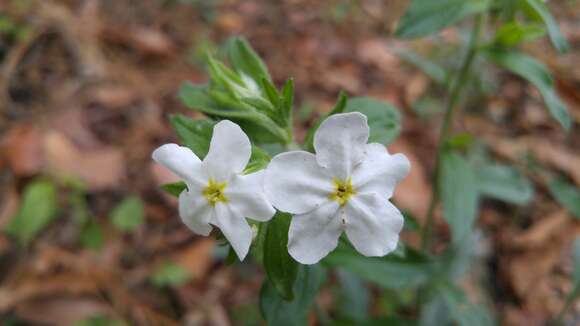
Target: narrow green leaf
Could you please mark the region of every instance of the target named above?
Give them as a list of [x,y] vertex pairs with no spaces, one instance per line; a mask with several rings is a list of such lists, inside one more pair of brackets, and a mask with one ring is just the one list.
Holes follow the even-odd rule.
[[325,272],[319,265],[300,265],[297,278],[294,287],[294,299],[288,302],[278,295],[278,292],[270,282],[266,279],[260,292],[260,310],[262,315],[269,325],[284,326],[299,326],[307,324],[307,315],[316,297],[318,291],[322,285],[325,279]]
[[287,132],[269,117],[264,114],[258,112],[250,106],[240,101],[232,104],[232,106],[225,107],[221,106],[217,103],[208,95],[206,87],[196,86],[190,83],[184,83],[180,89],[179,93],[179,97],[186,106],[204,113],[212,118],[219,119],[228,119],[240,125],[253,142],[262,144],[267,143],[285,143],[289,140]]
[[473,225],[477,215],[478,205],[478,193],[476,176],[470,164],[464,158],[454,151],[443,151],[441,159],[440,175],[438,178],[438,185],[442,200],[444,216],[452,231],[454,242],[459,242],[472,231]]
[[561,52],[565,52],[569,50],[568,44],[566,40],[561,33],[560,29],[557,22],[551,14],[548,8],[545,3],[541,0],[521,0],[524,7],[530,15],[532,19],[540,21],[546,25],[550,39],[552,43],[557,50]]
[[338,248],[322,260],[323,264],[332,267],[339,267],[349,271],[368,281],[376,283],[386,288],[404,288],[418,286],[424,284],[430,279],[434,266],[432,262],[427,258],[416,252],[407,252],[404,257],[389,255],[381,258],[373,257],[366,257],[359,254],[353,249],[343,243],[339,243]]
[[275,107],[280,107],[281,105],[281,96],[273,83],[269,80],[265,78],[261,79],[262,84],[261,84],[268,99],[274,106]]
[[158,268],[151,276],[151,280],[153,284],[159,287],[177,286],[181,285],[185,283],[191,279],[191,274],[185,269],[179,265],[173,262],[166,262]]
[[36,180],[27,185],[24,190],[22,202],[20,207],[16,214],[5,228],[5,232],[14,237],[23,244],[27,244],[56,217],[57,209],[57,191],[55,185],[47,180]]
[[288,234],[291,218],[290,214],[278,212],[268,224],[266,234],[264,249],[264,265],[268,278],[281,297],[289,301],[293,300],[294,296],[293,290],[298,270],[298,263],[289,255],[287,247],[288,239]]
[[179,182],[165,184],[161,186],[162,189],[168,193],[178,198],[182,191],[183,191],[187,189],[187,185],[182,181],[177,181]]
[[261,59],[244,38],[237,37],[230,40],[227,45],[228,57],[232,65],[236,71],[241,71],[256,80],[260,80],[264,78],[271,80],[266,66]]
[[534,189],[530,180],[517,170],[512,167],[503,165],[484,165],[477,168],[477,178],[479,190],[483,195],[517,205],[524,205],[530,202],[534,193]]
[[562,126],[566,131],[571,128],[572,122],[567,109],[563,102],[560,100],[554,87],[554,82],[547,68],[541,63],[528,55],[515,51],[500,49],[487,49],[483,52],[489,60],[529,81],[533,85],[538,88],[550,113]]
[[571,212],[576,218],[580,218],[580,189],[569,183],[563,180],[558,178],[553,178],[549,183],[549,189],[552,195],[558,203]]
[[282,89],[283,115],[287,123],[287,127],[292,128],[292,112],[294,101],[294,82],[292,78],[289,78],[286,82]]
[[340,91],[337,102],[334,107],[328,115],[329,116],[331,115],[345,112],[348,100],[348,97],[345,91]]
[[370,98],[364,97],[355,97],[349,99],[344,112],[360,112],[367,116],[370,129],[369,143],[376,142],[386,145],[389,145],[399,135],[401,128],[401,117],[397,108],[387,103]]
[[422,71],[434,81],[441,85],[445,85],[448,79],[448,75],[446,71],[441,66],[434,62],[417,54],[417,53],[409,49],[399,48],[395,50],[395,54],[399,56],[402,60],[416,67]]
[[544,28],[535,24],[521,24],[516,22],[512,22],[504,25],[500,27],[496,33],[494,43],[498,44],[505,47],[513,47],[523,43],[531,41],[543,36],[546,32]]
[[135,229],[139,227],[144,221],[144,208],[142,202],[140,198],[136,196],[130,196],[125,199],[112,210],[110,214],[113,225],[119,230],[124,231],[130,231]]
[[436,33],[444,28],[457,22],[467,16],[482,12],[488,9],[491,1],[487,0],[412,0],[406,12],[402,18],[395,33],[397,37],[408,38],[416,38]]

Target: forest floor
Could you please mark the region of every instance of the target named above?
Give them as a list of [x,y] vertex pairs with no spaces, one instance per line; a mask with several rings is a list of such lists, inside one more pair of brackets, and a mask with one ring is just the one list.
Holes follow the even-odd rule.
[[[32,1],[2,0],[0,8],[0,230],[7,226],[23,200],[23,189],[38,177],[58,184],[58,217],[25,247],[0,232],[0,320],[20,320],[35,324],[64,325],[97,314],[107,314],[143,325],[206,324],[217,325],[258,324],[257,295],[264,273],[252,264],[224,265],[224,253],[212,238],[196,237],[179,222],[175,199],[163,193],[159,186],[175,179],[151,161],[151,151],[161,144],[177,139],[168,122],[169,114],[182,113],[198,119],[202,115],[186,109],[175,96],[183,81],[207,82],[203,61],[205,50],[217,49],[231,35],[244,35],[266,62],[277,85],[292,76],[296,84],[295,119],[301,140],[307,127],[331,109],[341,89],[353,96],[368,96],[387,101],[401,109],[403,134],[388,149],[408,155],[414,168],[395,195],[396,204],[422,222],[431,198],[431,180],[444,95],[423,72],[403,61],[394,49],[410,49],[426,55],[442,44],[451,50],[461,36],[456,29],[445,30],[438,38],[407,41],[390,36],[408,1],[360,1],[361,6],[348,6],[349,1],[263,0],[250,1],[94,0]],[[567,134],[550,118],[537,91],[515,76],[494,71],[482,71],[496,87],[492,95],[472,89],[456,120],[456,130],[469,132],[485,143],[492,159],[521,167],[535,183],[534,201],[520,208],[491,200],[483,201],[478,223],[480,247],[476,270],[487,278],[486,296],[500,320],[507,325],[540,325],[559,312],[572,286],[572,242],[580,233],[580,222],[557,204],[548,191],[547,178],[528,169],[531,161],[549,174],[560,175],[580,187],[580,24],[580,6],[574,1],[563,1],[552,7],[573,50],[559,55],[543,40],[525,48],[549,67],[557,80],[558,90],[568,107],[577,127]],[[113,228],[110,217],[118,202],[135,194],[144,202],[145,222],[130,233]],[[161,287],[150,276],[171,260],[188,272],[190,280],[177,286]],[[98,251],[82,245],[84,235],[78,216],[86,213],[104,231]],[[318,305],[332,316],[333,298],[331,284],[318,299]],[[446,244],[450,233],[440,218],[436,230],[441,248]],[[480,293],[471,290],[473,278],[461,283],[472,296]],[[577,323],[580,319],[580,302],[571,310]],[[417,244],[416,236],[409,234],[405,241]],[[74,198],[84,198],[80,212]]]

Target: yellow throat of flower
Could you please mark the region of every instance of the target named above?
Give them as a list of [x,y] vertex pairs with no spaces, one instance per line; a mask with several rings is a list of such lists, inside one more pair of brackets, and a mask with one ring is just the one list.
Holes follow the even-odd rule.
[[210,178],[206,187],[202,193],[205,197],[211,206],[215,206],[219,202],[227,202],[228,198],[225,196],[224,191],[227,186],[227,182],[218,183],[212,178]]
[[333,181],[335,187],[333,192],[329,196],[330,199],[338,202],[342,206],[347,203],[349,198],[356,193],[356,192],[352,185],[351,179],[349,178],[345,180],[340,180],[335,178]]

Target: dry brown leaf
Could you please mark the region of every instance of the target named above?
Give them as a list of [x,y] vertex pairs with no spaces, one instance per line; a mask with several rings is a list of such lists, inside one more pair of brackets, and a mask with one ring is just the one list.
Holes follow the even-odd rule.
[[175,258],[176,263],[188,270],[195,280],[203,277],[211,266],[212,262],[212,252],[216,242],[210,238],[203,238],[195,242],[187,248],[176,253]]
[[51,325],[70,325],[76,322],[98,315],[103,315],[108,314],[110,310],[107,305],[94,299],[87,298],[59,297],[50,296],[45,298],[25,302],[17,306],[15,311],[18,318],[28,322]]
[[567,228],[567,227],[572,221],[572,217],[566,212],[568,211],[563,209],[542,218],[539,222],[535,223],[532,227],[519,234],[516,234],[511,240],[511,244],[517,247],[524,248],[535,248],[543,246],[551,240],[561,235],[561,231]]
[[88,187],[93,190],[100,190],[114,187],[120,185],[125,175],[124,159],[122,151],[118,148],[114,147],[104,147],[89,151],[83,152],[78,149],[63,135],[56,131],[50,131],[45,135],[43,147],[48,166],[48,171],[57,175],[74,176],[78,177],[87,183]]
[[410,212],[421,222],[427,212],[431,197],[431,189],[426,174],[425,167],[413,151],[411,145],[405,140],[398,138],[394,143],[389,146],[388,150],[392,153],[402,153],[407,156],[411,164],[410,174],[396,187],[394,199],[399,207]]
[[55,275],[49,275],[42,277],[25,277],[12,284],[8,284],[0,288],[0,313],[11,309],[22,302],[36,298],[46,296],[51,296],[57,294],[68,294],[72,295],[87,294],[93,294],[99,292],[92,278],[87,275],[75,273],[62,273]]
[[27,176],[35,174],[39,172],[42,166],[41,133],[35,126],[24,124],[15,127],[3,136],[3,140],[0,144],[0,151],[1,155],[8,165],[11,170],[17,175]]
[[580,185],[580,159],[579,155],[564,146],[547,141],[538,137],[524,137],[517,139],[500,139],[493,137],[487,137],[487,143],[493,145],[490,147],[499,154],[512,160],[518,160],[519,157],[530,150],[538,160],[562,171],[570,176],[579,187]]
[[364,63],[373,65],[385,72],[392,71],[394,67],[398,67],[400,64],[400,59],[388,49],[386,41],[383,39],[369,39],[359,42],[357,49],[357,54],[361,61]]

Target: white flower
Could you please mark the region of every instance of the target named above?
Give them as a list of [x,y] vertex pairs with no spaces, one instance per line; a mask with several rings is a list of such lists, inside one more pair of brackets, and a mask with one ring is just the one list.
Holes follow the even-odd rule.
[[251,153],[251,144],[247,136],[237,124],[227,120],[215,124],[208,154],[202,162],[189,148],[173,144],[166,144],[153,151],[153,159],[165,166],[182,178],[187,185],[188,190],[183,191],[179,197],[179,214],[184,224],[196,233],[207,236],[212,230],[211,224],[219,228],[230,243],[241,261],[247,254],[252,241],[253,232],[245,218],[249,218],[260,221],[267,221],[274,215],[275,211],[264,195],[263,188],[264,171],[245,175],[241,174],[250,159]]
[[266,194],[274,206],[280,210],[295,214],[290,224],[288,248],[292,257],[303,264],[314,264],[336,248],[340,236],[344,230],[356,250],[367,256],[383,256],[395,250],[403,223],[403,217],[397,208],[389,202],[397,183],[406,176],[410,168],[409,160],[402,154],[390,155],[382,144],[375,143],[367,144],[369,129],[366,116],[359,112],[332,115],[321,124],[314,137],[314,146],[316,155],[303,151],[297,151],[282,153],[273,158],[266,171],[265,182]]

